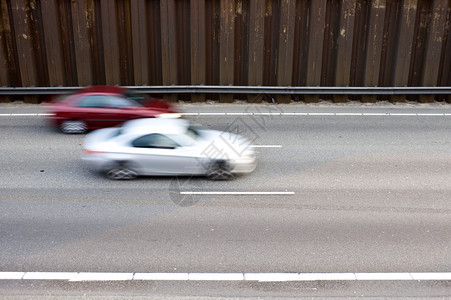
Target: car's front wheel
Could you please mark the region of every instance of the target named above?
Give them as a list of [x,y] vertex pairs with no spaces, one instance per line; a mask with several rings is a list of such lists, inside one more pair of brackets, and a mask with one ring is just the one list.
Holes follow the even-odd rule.
[[136,178],[138,176],[137,172],[132,169],[128,163],[120,162],[122,163],[117,163],[112,166],[107,172],[106,174],[108,178],[115,180],[128,180]]
[[66,120],[61,123],[60,128],[62,132],[68,134],[81,133],[85,133],[87,130],[87,126],[85,122],[80,120]]
[[209,179],[214,180],[228,180],[232,178],[233,176],[229,162],[225,160],[218,160],[213,162],[212,162],[209,168],[207,175]]

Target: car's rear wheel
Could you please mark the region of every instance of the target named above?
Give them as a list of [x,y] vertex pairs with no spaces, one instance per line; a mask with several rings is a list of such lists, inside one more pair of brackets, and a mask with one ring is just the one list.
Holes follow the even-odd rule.
[[229,162],[225,160],[218,160],[213,162],[212,162],[209,168],[207,175],[209,179],[214,180],[228,180],[232,178],[233,176]]
[[87,126],[85,122],[80,120],[66,120],[62,122],[60,126],[61,131],[68,134],[81,133],[85,133],[87,130]]
[[108,178],[115,180],[130,180],[136,178],[138,175],[136,171],[131,167],[129,163],[123,162],[118,163],[114,164],[107,172],[106,174]]

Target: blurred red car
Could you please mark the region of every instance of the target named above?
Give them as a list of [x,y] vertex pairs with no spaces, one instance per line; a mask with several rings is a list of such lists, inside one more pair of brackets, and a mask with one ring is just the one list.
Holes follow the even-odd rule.
[[175,108],[168,103],[160,99],[148,99],[142,104],[128,97],[125,89],[119,87],[109,86],[96,86],[84,89],[51,103],[48,107],[49,119],[52,125],[59,127],[63,133],[82,133],[88,130],[115,126],[131,119],[159,117],[180,117]]

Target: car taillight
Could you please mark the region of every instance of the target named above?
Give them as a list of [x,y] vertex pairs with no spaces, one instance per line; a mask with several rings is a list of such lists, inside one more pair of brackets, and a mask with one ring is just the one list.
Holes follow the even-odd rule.
[[83,153],[87,155],[94,154],[101,154],[106,152],[100,151],[95,151],[87,149],[82,150],[85,152]]

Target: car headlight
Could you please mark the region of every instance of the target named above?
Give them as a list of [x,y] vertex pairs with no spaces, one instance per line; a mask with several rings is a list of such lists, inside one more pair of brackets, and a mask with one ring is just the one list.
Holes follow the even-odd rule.
[[176,118],[180,118],[182,117],[181,114],[175,113],[161,113],[163,114],[159,114],[158,117],[163,118],[172,118],[172,119]]

